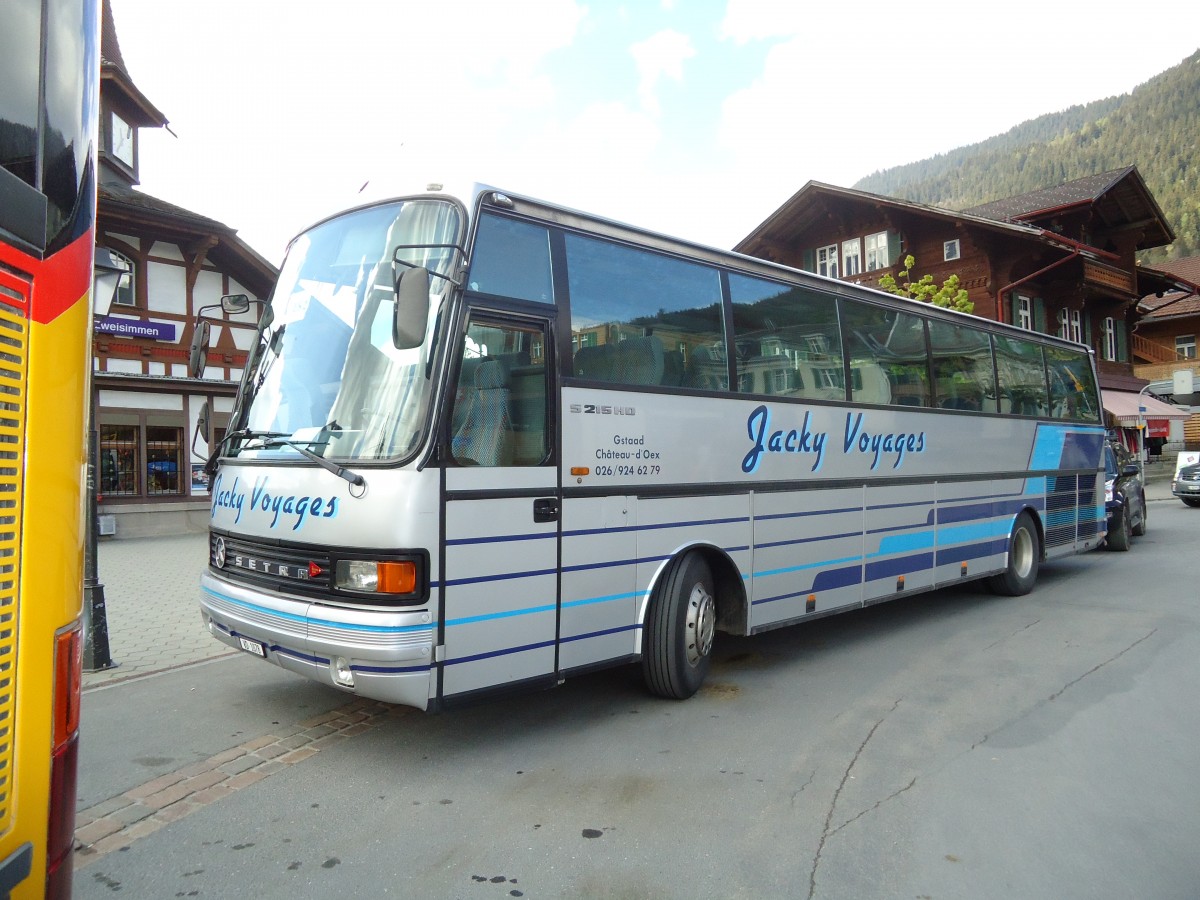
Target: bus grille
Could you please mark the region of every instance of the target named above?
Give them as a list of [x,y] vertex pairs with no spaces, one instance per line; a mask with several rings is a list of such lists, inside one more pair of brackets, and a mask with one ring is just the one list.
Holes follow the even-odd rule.
[[19,613],[19,570],[21,531],[19,526],[21,509],[27,367],[27,313],[9,301],[27,302],[28,285],[7,270],[0,270],[0,835],[12,828],[11,805],[14,779],[13,762],[15,742],[17,655],[17,628]]
[[288,545],[278,542],[248,540],[215,532],[210,532],[210,565],[227,578],[286,593],[324,594],[329,592],[331,562],[328,550],[317,547]]

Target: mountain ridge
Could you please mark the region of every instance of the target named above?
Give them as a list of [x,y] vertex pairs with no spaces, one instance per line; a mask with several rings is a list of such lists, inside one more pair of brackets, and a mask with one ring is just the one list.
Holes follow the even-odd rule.
[[952,210],[960,210],[1135,164],[1175,233],[1173,244],[1141,253],[1138,258],[1147,265],[1200,253],[1200,54],[1199,50],[1128,92],[1029,119],[996,136],[922,160],[872,173],[852,185],[854,189]]

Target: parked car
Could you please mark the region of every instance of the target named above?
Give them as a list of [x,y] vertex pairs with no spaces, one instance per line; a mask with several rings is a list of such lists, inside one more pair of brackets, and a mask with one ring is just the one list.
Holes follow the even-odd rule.
[[1200,464],[1194,464],[1180,469],[1172,483],[1172,493],[1179,498],[1187,505],[1193,507],[1200,507]]
[[1105,447],[1106,473],[1106,491],[1105,496],[1108,530],[1106,549],[1125,552],[1129,549],[1132,535],[1143,536],[1147,531],[1147,505],[1139,468],[1130,454],[1121,447],[1110,443]]
[[1200,454],[1193,453],[1180,453],[1177,462],[1177,469],[1171,484],[1172,493],[1190,507],[1200,507]]

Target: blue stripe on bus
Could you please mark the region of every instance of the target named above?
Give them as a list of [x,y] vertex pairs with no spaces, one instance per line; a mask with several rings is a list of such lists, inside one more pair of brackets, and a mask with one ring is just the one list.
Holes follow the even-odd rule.
[[573,608],[600,603],[610,602],[620,600],[639,600],[649,593],[646,591],[634,591],[624,593],[566,601],[561,604],[562,609]]
[[1008,547],[1008,540],[1006,536],[991,541],[946,548],[939,548],[936,552],[936,565],[940,566],[1007,553]]
[[512,654],[554,647],[556,642],[552,640],[494,650],[469,656],[445,660],[443,665],[447,666],[456,665],[484,660]]
[[870,582],[878,580],[930,569],[933,567],[934,557],[933,552],[927,552],[868,563],[865,567],[865,581]]
[[607,636],[614,634],[641,630],[643,627],[640,622],[629,625],[625,625],[571,636],[564,636],[560,637],[560,643],[567,643]]
[[557,604],[551,603],[542,605],[509,610],[454,619],[447,619],[444,624],[448,627],[480,623],[481,622],[549,612],[554,612],[557,608]]
[[861,557],[856,556],[832,560],[826,560],[805,564],[755,572],[749,575],[743,575],[744,580],[751,577],[755,578],[775,576],[800,571],[809,570],[823,566],[836,565],[849,562],[861,562]]
[[[625,526],[620,526],[562,531],[563,538],[660,530],[704,526],[749,523],[749,516],[738,517]],[[446,540],[446,546],[466,546],[483,544],[548,539],[558,538],[557,531],[548,531],[543,533],[517,533],[513,534],[453,539]]]
[[427,624],[408,626],[382,626],[340,622],[284,612],[268,607],[252,603],[221,593],[205,586],[201,591],[214,598],[251,611],[261,613],[306,625],[370,633],[397,634],[425,631],[432,631],[432,626]]
[[432,664],[425,664],[414,666],[390,666],[368,665],[351,665],[351,671],[358,673],[365,673],[391,675],[394,674],[408,674],[425,672],[428,673],[433,666]]

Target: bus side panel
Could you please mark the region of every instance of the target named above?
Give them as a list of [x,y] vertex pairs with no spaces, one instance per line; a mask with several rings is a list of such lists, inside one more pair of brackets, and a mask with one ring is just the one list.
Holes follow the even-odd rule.
[[[84,417],[90,308],[85,295],[45,325],[27,319],[22,330],[28,368],[27,393],[18,399],[8,394],[6,402],[21,406],[16,419],[0,427],[9,434],[23,426],[23,439],[4,445],[20,459],[18,487],[5,489],[3,513],[22,525],[17,536],[4,550],[9,562],[0,569],[16,600],[18,618],[15,689],[19,701],[10,735],[16,736],[15,755],[8,773],[20,773],[6,793],[6,809],[16,811],[20,829],[12,836],[33,841],[32,875],[17,890],[16,896],[40,896],[47,868],[47,815],[69,834],[74,817],[74,771],[60,773],[72,796],[57,798],[63,807],[51,810],[51,750],[56,689],[54,675],[55,633],[80,619],[83,572],[83,488],[86,467]],[[7,835],[0,847],[7,851],[12,845]],[[4,329],[9,338],[17,337],[10,327]],[[59,866],[71,866],[69,857]]]
[[751,598],[750,630],[816,613],[862,605],[863,490],[859,488],[839,489],[756,493],[754,497],[754,572],[748,592]]
[[637,555],[637,587],[644,593],[638,621],[643,622],[650,591],[665,565],[689,546],[700,545],[714,547],[724,552],[732,561],[745,580],[750,576],[752,563],[751,540],[750,496],[735,495],[669,497],[640,497],[638,506]]
[[932,587],[935,537],[936,486],[925,484],[868,486],[866,490],[864,548],[864,603],[907,591]]
[[577,669],[631,656],[639,651],[641,622],[638,618],[643,594],[636,590],[637,568],[636,497],[618,495],[606,497],[570,498],[563,501],[562,573],[559,670]]
[[[972,578],[1004,570],[1007,561],[1008,540],[1016,514],[1025,507],[1040,509],[1044,503],[1039,493],[1025,493],[1026,479],[1009,479],[1002,481],[979,481],[938,483],[937,538],[935,584],[948,585],[968,577]],[[1028,481],[1040,483],[1043,479],[1033,479]]]
[[446,566],[442,585],[444,625],[443,695],[450,695],[549,676],[555,671],[557,624],[557,522],[535,524],[532,520],[533,497],[474,498],[448,501],[445,506]]

